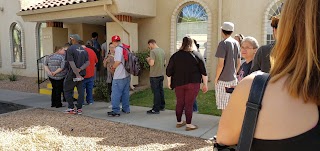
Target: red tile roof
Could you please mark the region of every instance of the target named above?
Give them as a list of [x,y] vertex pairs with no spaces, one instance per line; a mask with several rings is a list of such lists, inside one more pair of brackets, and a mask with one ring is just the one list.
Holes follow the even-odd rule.
[[21,10],[22,11],[34,10],[46,8],[56,7],[69,5],[83,3],[97,1],[99,0],[46,0],[42,2]]

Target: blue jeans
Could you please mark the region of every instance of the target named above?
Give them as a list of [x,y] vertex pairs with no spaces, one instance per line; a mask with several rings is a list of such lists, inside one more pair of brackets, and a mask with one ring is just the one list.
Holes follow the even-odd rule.
[[85,90],[86,94],[86,101],[89,105],[89,103],[93,103],[94,102],[93,97],[93,89],[94,81],[94,77],[90,77],[92,78],[85,78],[83,81],[83,89]]
[[198,112],[198,108],[197,101],[196,98],[193,105],[193,110],[194,112]]
[[150,82],[152,91],[154,96],[153,101],[154,105],[153,106],[153,110],[157,112],[158,112],[163,109],[165,108],[165,104],[164,95],[163,85],[164,77],[162,76],[158,77],[150,77]]
[[130,112],[129,96],[130,86],[130,76],[126,77],[128,78],[120,79],[113,79],[112,86],[111,102],[112,106],[112,111],[118,114],[120,113],[120,102],[122,102],[122,107],[125,113],[126,112]]

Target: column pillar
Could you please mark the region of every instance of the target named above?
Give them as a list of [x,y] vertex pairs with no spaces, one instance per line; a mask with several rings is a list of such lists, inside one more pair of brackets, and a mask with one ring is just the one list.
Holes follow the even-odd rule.
[[48,55],[54,52],[55,47],[58,46],[64,46],[68,41],[68,30],[67,28],[63,28],[63,23],[61,22],[47,22],[47,27],[42,29],[43,37],[41,37],[43,41],[43,45],[44,55]]
[[[119,24],[115,22],[110,22],[106,23],[106,29],[107,33],[106,35],[107,43],[110,43],[111,41],[112,36],[117,35],[119,35],[121,38],[121,42],[125,44],[129,44],[130,42],[131,50],[131,51],[138,52],[138,25],[139,24],[128,22],[132,20],[132,17],[130,16],[120,15],[115,16],[119,19],[125,28],[130,34],[131,43],[130,41],[129,43],[129,36]],[[131,85],[137,85],[139,82],[138,76],[131,76]]]

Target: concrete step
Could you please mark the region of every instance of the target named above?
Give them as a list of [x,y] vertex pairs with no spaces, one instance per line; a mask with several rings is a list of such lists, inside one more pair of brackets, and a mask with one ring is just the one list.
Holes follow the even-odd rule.
[[[53,88],[51,83],[48,83],[47,86],[48,89],[52,89]],[[77,88],[75,86],[74,91],[77,91]]]
[[[52,89],[48,88],[44,88],[40,89],[40,94],[49,95],[53,94],[52,93]],[[78,96],[78,92],[76,91],[74,91],[74,98],[76,98],[77,100]]]

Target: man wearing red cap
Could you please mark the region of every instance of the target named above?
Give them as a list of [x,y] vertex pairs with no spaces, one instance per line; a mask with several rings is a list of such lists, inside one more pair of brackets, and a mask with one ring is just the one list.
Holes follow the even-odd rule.
[[116,35],[112,37],[112,42],[115,47],[115,54],[114,59],[115,63],[112,67],[113,70],[115,70],[113,79],[112,84],[112,92],[111,97],[112,111],[108,112],[108,116],[116,117],[120,116],[120,102],[122,102],[122,112],[126,114],[130,113],[129,95],[130,87],[130,75],[126,70],[124,66],[125,62],[123,51],[123,43],[122,45],[120,36]]

